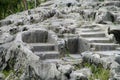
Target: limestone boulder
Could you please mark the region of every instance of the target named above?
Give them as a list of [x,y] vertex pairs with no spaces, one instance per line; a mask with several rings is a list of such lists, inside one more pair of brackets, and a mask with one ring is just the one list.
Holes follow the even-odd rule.
[[90,62],[91,61],[91,57],[93,53],[91,52],[86,52],[88,51],[81,53],[82,57],[84,61],[89,61]]
[[102,57],[101,59],[101,63],[105,69],[110,69],[110,65],[114,62],[114,56],[110,57]]
[[88,80],[87,76],[82,73],[83,72],[77,71],[73,71],[70,76],[72,78],[69,80]]
[[117,17],[116,22],[119,23],[120,21],[120,17]]
[[91,57],[91,62],[97,65],[100,64],[101,60],[100,59],[100,55],[98,54],[93,54]]
[[117,62],[113,62],[110,66],[110,77],[114,77],[116,73],[116,69],[120,66],[119,65]]
[[19,27],[12,27],[9,31],[11,35],[13,35],[19,32]]
[[91,70],[89,69],[91,68],[83,68],[78,71],[80,72],[87,76],[88,79],[92,74]]
[[116,56],[115,59],[115,60],[119,65],[120,63],[120,56]]
[[6,20],[1,20],[0,23],[0,27],[5,25],[9,25],[13,23],[13,21],[9,19],[4,19]]
[[83,19],[86,20],[94,20],[95,18],[95,14],[97,13],[93,10],[91,9],[87,9],[79,12]]
[[10,42],[14,40],[14,37],[8,33],[2,33],[4,34],[0,35],[0,44],[6,43]]
[[57,6],[62,6],[63,7],[67,6],[68,7],[72,6],[77,5],[77,0],[65,0],[67,1],[60,0],[56,0],[56,2],[55,2]]
[[60,80],[60,76],[61,78],[60,73],[57,69],[56,65],[51,63],[43,63],[39,61],[40,62],[36,61],[38,62],[34,61],[32,61],[32,63],[30,62],[27,67],[27,69],[23,75],[21,77],[22,80],[30,79],[37,80]]
[[114,22],[115,20],[114,16],[111,12],[107,11],[103,11],[105,10],[101,11],[98,11],[96,14],[95,21],[98,23],[105,24],[103,23],[110,22]]
[[2,73],[0,73],[0,79],[3,80],[5,79],[5,75]]
[[7,43],[0,45],[0,52],[1,50],[0,54],[1,52],[0,61],[1,61],[0,66],[1,66],[0,69],[1,71],[5,70],[6,71],[10,71],[10,73],[9,73],[7,77],[6,75],[6,80],[13,79],[13,80],[20,79],[20,77],[24,71],[27,69],[25,69],[28,62],[30,61],[34,61],[39,60],[39,57],[35,55],[26,47],[21,44],[23,43],[17,42],[13,41],[15,42]]
[[59,65],[58,70],[64,74],[68,74],[66,73],[70,74],[74,68],[72,67],[74,66],[72,66],[68,64],[69,65]]
[[111,72],[112,76],[111,76],[110,80],[116,80],[114,79],[119,80],[120,79],[120,75],[119,77],[120,71],[120,66],[117,66],[117,67],[111,70]]
[[118,1],[106,1],[104,4],[104,6],[113,6],[120,7],[120,2]]

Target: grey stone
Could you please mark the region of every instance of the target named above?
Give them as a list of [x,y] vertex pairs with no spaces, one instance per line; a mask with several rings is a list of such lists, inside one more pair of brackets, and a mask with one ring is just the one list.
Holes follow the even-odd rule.
[[71,79],[69,80],[88,80],[87,76],[85,75],[81,72],[77,71],[73,71],[70,76],[71,76]]
[[46,63],[36,62],[32,62],[32,65],[30,62],[30,66],[29,64],[28,69],[25,74],[23,78],[25,78],[23,80],[29,79],[33,78],[31,79],[36,79],[49,80],[59,80],[61,76],[60,77],[60,73],[57,69],[55,64],[51,63]]
[[17,26],[22,25],[24,25],[24,21],[21,19],[17,20],[13,23]]
[[98,11],[96,14],[95,22],[96,21],[98,23],[102,23],[103,24],[108,21],[114,22],[115,20],[114,15],[110,12],[102,11]]
[[[120,18],[119,11],[120,4],[119,0],[63,0],[48,0],[44,3],[40,3],[42,4],[36,8],[28,10],[18,13],[11,15],[0,21],[0,39],[1,43],[0,48],[0,69],[1,71],[5,69],[10,69],[15,70],[9,74],[6,80],[19,80],[17,79],[24,80],[87,80],[92,74],[89,68],[85,68],[77,70],[73,66],[77,64],[82,64],[82,62],[86,61],[97,66],[97,65],[102,64],[104,68],[110,68],[110,80],[120,80],[120,75],[119,77],[120,71],[119,52],[118,46],[120,45],[115,44],[113,40],[109,39],[106,33],[107,27],[111,26],[112,28],[114,24],[114,26],[119,27]],[[67,50],[71,53],[79,53],[77,54],[71,54],[66,57],[65,54]]]
[[120,56],[116,56],[115,60],[119,65],[120,63]]
[[105,69],[110,69],[110,65],[114,62],[114,56],[112,57],[105,57],[101,58],[101,63]]
[[98,54],[93,54],[91,57],[91,62],[97,65],[100,64],[101,60],[100,59],[100,55]]
[[41,60],[50,59],[55,59],[59,58],[60,55],[59,52],[55,51],[45,51],[41,52],[35,52],[33,53],[40,57]]
[[58,70],[64,74],[62,75],[68,76],[66,75],[70,75],[74,68],[72,67],[74,66],[72,66],[68,64],[69,65],[59,65]]
[[112,5],[119,7],[120,7],[120,2],[118,1],[106,1],[104,4],[104,6],[114,6]]
[[110,74],[111,76],[109,77],[114,77],[114,76],[116,73],[115,69],[116,70],[118,68],[119,64],[117,62],[113,62],[110,66]]
[[[37,31],[27,32],[22,34],[23,39],[22,37],[23,41],[24,42],[29,43],[33,43],[37,42],[35,43],[40,42],[47,42],[48,31],[47,33],[47,31],[43,31],[35,30]],[[39,36],[40,36],[40,37],[39,38]]]
[[1,20],[0,22],[0,26],[9,25],[13,23],[13,21],[11,20],[6,20],[8,19],[4,20]]
[[55,44],[47,43],[30,43],[29,45],[33,47],[32,51],[34,52],[35,51],[39,51],[37,52],[42,51],[51,51],[55,50]]
[[5,79],[5,75],[2,73],[0,73],[0,80],[4,80]]
[[114,69],[118,67],[120,65],[116,62],[112,62],[110,66],[110,69]]
[[60,0],[56,0],[56,5],[59,6],[65,6],[69,7],[75,5],[77,5],[77,1],[75,0],[70,0],[72,1],[66,0],[67,1]]
[[114,50],[115,50],[116,47],[118,47],[118,45],[113,43],[90,43],[90,46],[88,47],[93,48],[93,51],[106,51],[111,50],[109,51]]
[[95,16],[96,12],[91,9],[87,9],[87,10],[80,11],[80,14],[84,20],[88,21],[89,20],[94,20],[95,18]]
[[[65,64],[74,65],[81,64],[83,60],[78,54],[74,54],[74,55],[73,57],[73,54],[71,55],[68,56],[70,57],[66,57],[61,60],[66,61],[64,62]],[[76,56],[75,57],[75,55],[76,55]]]
[[73,54],[77,53],[78,51],[78,38],[69,38],[67,42],[66,43],[66,47],[68,51],[69,52]]
[[14,37],[8,33],[2,33],[4,34],[0,35],[0,44],[6,43],[10,42],[14,40]]
[[19,28],[17,27],[12,27],[9,31],[11,35],[13,35],[19,32]]
[[87,76],[88,79],[92,74],[91,70],[88,68],[83,68],[78,71],[80,72]]
[[84,32],[80,33],[80,36],[85,37],[94,37],[92,36],[97,37],[105,37],[105,36],[104,32],[98,31],[100,32],[86,32],[82,33]]
[[91,57],[93,53],[91,52],[86,52],[88,51],[81,53],[83,60],[84,61],[92,62],[91,61]]
[[119,23],[120,21],[120,17],[117,17],[116,22],[117,23]]
[[73,65],[72,67],[69,63],[68,65],[59,65],[58,69],[61,73],[61,79],[64,80],[69,80],[70,79],[70,75],[74,68],[73,69]]

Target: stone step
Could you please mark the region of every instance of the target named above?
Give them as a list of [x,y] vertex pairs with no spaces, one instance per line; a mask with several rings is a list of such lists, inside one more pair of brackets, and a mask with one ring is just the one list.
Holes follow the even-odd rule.
[[[105,0],[108,1],[114,1],[112,0]],[[120,0],[113,0],[116,1],[120,1]]]
[[79,32],[94,32],[102,30],[99,28],[78,28],[80,29],[76,29],[77,34]]
[[[81,28],[94,28],[98,26],[95,25],[85,25],[81,26]],[[87,21],[87,23],[88,23],[88,22]]]
[[55,49],[55,44],[47,43],[30,43],[29,45],[33,47],[32,51],[34,52],[35,51],[54,51]]
[[33,53],[40,57],[41,60],[48,59],[58,59],[60,54],[58,53],[60,52],[54,51],[47,51],[43,52],[35,52]]
[[120,51],[120,47],[117,47],[116,50],[119,51]]
[[60,59],[47,59],[42,61],[45,63],[62,63],[62,60]]
[[83,39],[87,40],[88,42],[101,43],[111,43],[110,39],[105,37],[88,37]]
[[[73,57],[73,55],[69,57],[63,57],[63,59],[62,59],[65,64],[72,64],[70,65],[78,64],[82,63],[83,58],[82,60],[81,56],[78,56],[78,58],[75,54]],[[80,55],[80,54],[79,53],[79,55]]]
[[82,59],[81,55],[79,54],[70,54],[69,56],[74,59]]
[[110,43],[90,43],[90,47],[92,51],[109,51],[117,49],[115,48],[119,46],[118,44]]
[[115,6],[120,7],[120,1],[115,0],[117,1],[112,0],[114,1],[106,1],[104,2],[104,6]]
[[70,38],[77,37],[77,35],[69,33],[64,33],[66,34],[63,34],[65,38]]
[[120,55],[120,51],[116,51],[114,50],[112,51],[96,51],[93,53],[98,54],[102,57],[107,57],[111,56]]
[[80,33],[78,34],[82,37],[105,37],[105,33],[101,31],[99,32],[86,32]]

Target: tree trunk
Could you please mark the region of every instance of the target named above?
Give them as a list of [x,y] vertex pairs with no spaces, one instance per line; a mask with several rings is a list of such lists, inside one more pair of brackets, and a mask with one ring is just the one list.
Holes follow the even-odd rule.
[[36,1],[37,0],[34,0],[35,2],[35,9],[37,5],[36,4],[37,4]]
[[27,1],[25,0],[23,0],[23,3],[26,11],[28,8]]

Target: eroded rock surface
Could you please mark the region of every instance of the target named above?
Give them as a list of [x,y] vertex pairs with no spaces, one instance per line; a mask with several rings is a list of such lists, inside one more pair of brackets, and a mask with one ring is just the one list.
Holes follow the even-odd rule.
[[[0,59],[0,79],[11,80],[89,80],[89,78],[92,74],[92,71],[88,68],[81,68],[79,69],[74,66],[77,65],[82,66],[83,62],[87,62],[93,64],[97,66],[102,65],[103,68],[110,70],[110,75],[109,80],[120,80],[120,59],[119,53],[120,55],[120,48],[118,43],[117,45],[114,41],[116,38],[116,42],[120,37],[116,34],[112,35],[108,35],[110,29],[111,34],[117,30],[119,32],[118,28],[120,24],[119,25],[120,20],[120,16],[119,12],[120,2],[119,0],[85,0],[47,0],[46,2],[41,4],[40,6],[36,8],[11,15],[0,21],[0,54],[1,52]],[[6,71],[8,75],[4,75]],[[118,27],[115,30],[114,27]]]

